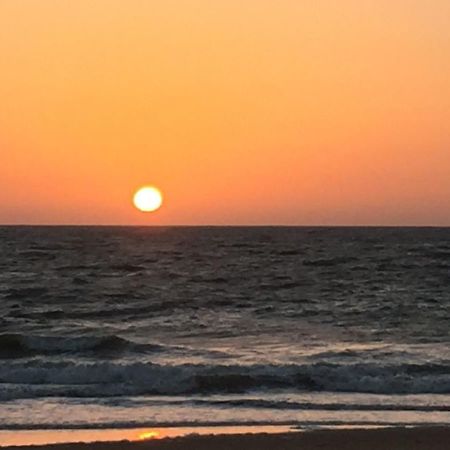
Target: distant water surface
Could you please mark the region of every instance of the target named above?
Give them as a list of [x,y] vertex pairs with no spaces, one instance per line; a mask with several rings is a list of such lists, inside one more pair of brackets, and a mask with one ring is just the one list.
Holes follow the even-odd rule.
[[279,423],[304,425],[450,423],[450,228],[401,228],[167,227],[0,227],[0,429],[111,428],[154,425]]

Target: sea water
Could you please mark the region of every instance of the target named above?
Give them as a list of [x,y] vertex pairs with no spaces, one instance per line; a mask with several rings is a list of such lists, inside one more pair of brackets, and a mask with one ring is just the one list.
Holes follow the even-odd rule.
[[181,227],[2,227],[0,231],[0,430],[80,429],[167,426],[282,424],[313,426],[450,423],[450,229],[432,228]]

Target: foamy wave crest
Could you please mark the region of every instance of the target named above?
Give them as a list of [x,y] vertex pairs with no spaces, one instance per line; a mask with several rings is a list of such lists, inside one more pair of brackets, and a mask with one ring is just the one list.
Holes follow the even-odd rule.
[[161,351],[165,348],[158,344],[141,344],[133,342],[115,335],[103,336],[81,336],[77,337],[43,336],[29,336],[17,333],[10,333],[6,334],[0,334],[0,358],[20,358],[37,355],[46,355],[68,353],[99,353],[112,354],[115,352],[122,352],[126,350],[134,351],[151,352]]
[[48,396],[87,397],[221,393],[240,393],[255,390],[286,389],[300,391],[317,391],[375,393],[379,394],[450,393],[450,367],[446,365],[396,365],[384,366],[373,364],[340,365],[319,363],[308,365],[253,365],[249,366],[201,365],[163,365],[148,363],[122,363],[109,361],[88,363],[36,361],[16,361],[0,363],[0,399],[27,398]]
[[450,411],[450,405],[445,404],[439,405],[403,404],[370,404],[348,403],[325,403],[303,402],[281,400],[251,399],[244,398],[240,399],[215,400],[208,400],[208,396],[203,399],[197,399],[190,402],[196,406],[242,407],[246,408],[259,409],[296,410],[302,410],[351,411],[441,411],[445,412]]

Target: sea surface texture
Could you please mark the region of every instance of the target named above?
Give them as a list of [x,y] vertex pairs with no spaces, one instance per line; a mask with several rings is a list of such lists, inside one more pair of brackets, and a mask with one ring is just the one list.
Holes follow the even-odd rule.
[[99,428],[168,425],[223,424],[289,424],[300,425],[450,423],[450,229],[426,228],[315,228],[64,227],[4,227],[0,229],[0,429]]

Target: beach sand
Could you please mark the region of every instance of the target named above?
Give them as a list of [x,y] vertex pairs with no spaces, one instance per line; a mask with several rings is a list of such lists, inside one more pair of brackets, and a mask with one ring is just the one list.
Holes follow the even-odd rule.
[[78,443],[70,444],[59,444],[42,446],[2,447],[2,449],[64,450],[229,450],[233,449],[260,450],[376,450],[450,450],[450,427],[418,427],[414,428],[351,429],[331,430],[321,430],[306,432],[298,432],[271,434],[247,434],[198,436],[194,435],[175,438],[158,439],[136,442],[123,441],[119,442],[102,442],[87,444]]

